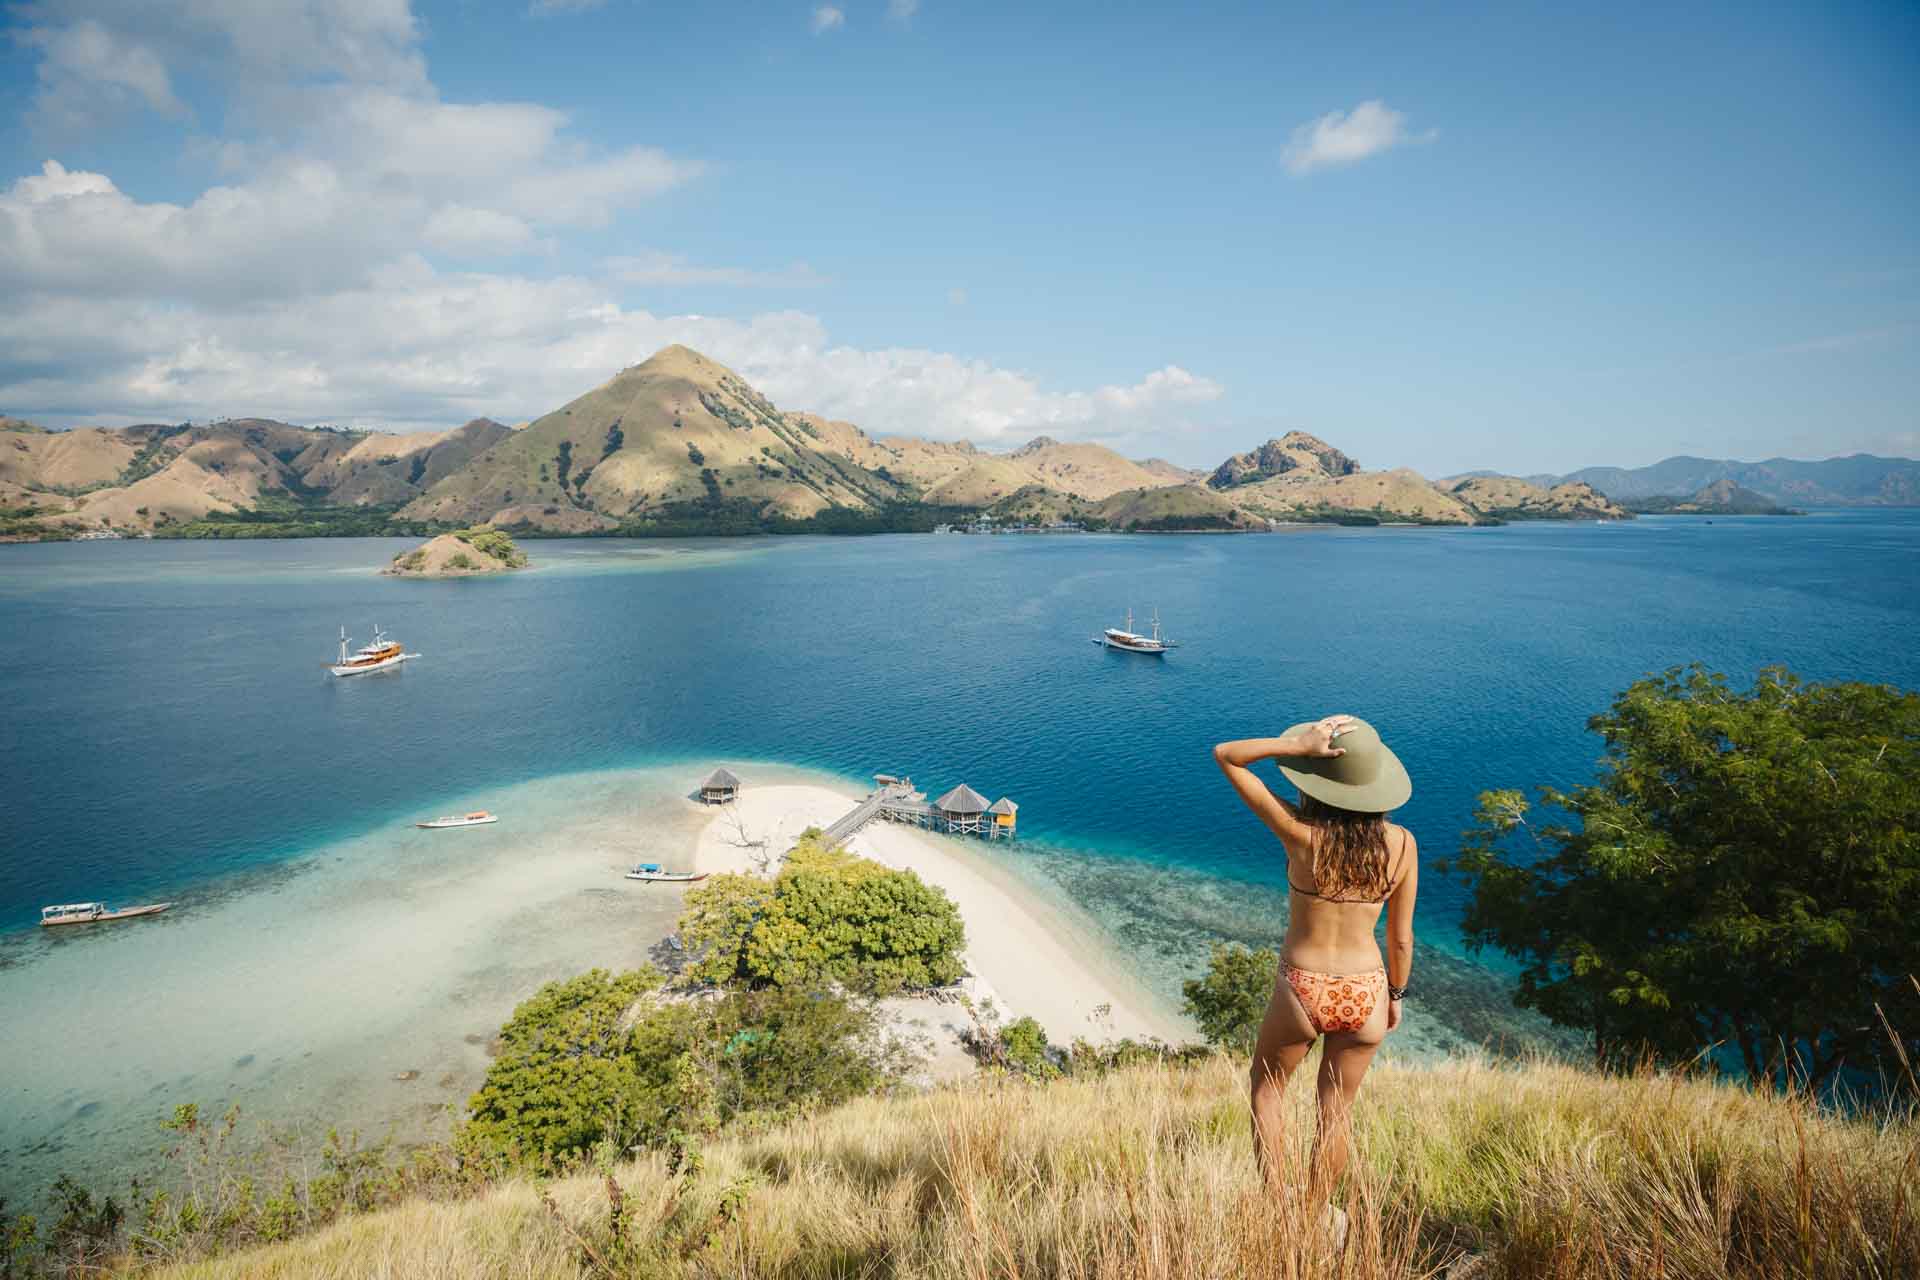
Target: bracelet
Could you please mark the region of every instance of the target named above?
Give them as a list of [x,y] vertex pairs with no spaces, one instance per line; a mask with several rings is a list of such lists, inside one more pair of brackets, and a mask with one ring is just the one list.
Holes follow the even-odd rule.
[[1388,983],[1387,990],[1390,1001],[1403,1001],[1409,988],[1405,985],[1398,986]]

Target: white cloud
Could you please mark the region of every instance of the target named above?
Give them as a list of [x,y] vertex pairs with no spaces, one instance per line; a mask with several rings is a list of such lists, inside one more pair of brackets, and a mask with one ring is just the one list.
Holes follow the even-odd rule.
[[1405,114],[1390,108],[1380,99],[1364,101],[1349,112],[1333,111],[1294,129],[1281,158],[1289,173],[1300,176],[1320,169],[1345,166],[1400,145],[1429,142],[1438,135],[1434,130],[1417,135],[1407,131]]
[[22,35],[23,42],[43,50],[37,74],[40,86],[37,104],[43,120],[65,129],[79,129],[102,123],[140,103],[164,116],[184,115],[186,110],[174,93],[166,67],[151,49],[128,41],[92,19],[82,19],[65,26],[30,26]]
[[602,264],[605,272],[613,278],[625,283],[647,286],[715,285],[748,288],[812,288],[828,283],[827,278],[802,261],[771,271],[732,267],[709,267],[691,263],[682,255],[650,250],[642,253],[608,259]]
[[889,0],[887,7],[887,16],[892,20],[903,24],[909,22],[917,13],[920,7],[919,0]]
[[817,35],[843,27],[845,23],[845,14],[843,10],[833,5],[821,4],[812,10],[810,25],[812,32]]
[[30,10],[31,43],[41,60],[38,108],[50,116],[69,89],[121,96],[137,110],[175,110],[180,83],[222,98],[224,133],[186,145],[224,177],[183,202],[146,201],[109,175],[48,161],[0,189],[0,403],[57,425],[247,415],[403,427],[441,427],[482,414],[513,421],[544,413],[671,342],[685,342],[733,366],[782,404],[851,419],[872,430],[1007,442],[1035,433],[1121,436],[1176,426],[1191,408],[1221,396],[1219,385],[1170,363],[1135,380],[1082,389],[1048,387],[1029,374],[934,350],[832,346],[820,317],[786,310],[738,318],[662,315],[624,303],[624,288],[683,284],[796,288],[824,282],[804,262],[773,270],[706,265],[660,249],[605,263],[595,279],[520,275],[571,228],[600,225],[630,207],[699,177],[699,163],[641,144],[592,149],[571,136],[566,114],[533,102],[445,102],[427,75],[405,0],[174,0],[168,6],[68,0]]
[[28,294],[0,315],[0,405],[54,425],[255,415],[395,428],[441,427],[482,415],[518,421],[547,412],[673,341],[688,344],[733,367],[782,406],[852,420],[869,430],[1010,444],[1036,433],[1116,438],[1167,429],[1188,411],[1223,395],[1219,384],[1170,364],[1127,384],[1052,390],[1028,374],[928,349],[834,347],[819,317],[789,310],[745,318],[666,316],[618,305],[597,281],[438,271],[417,256],[405,255],[351,286],[301,297],[246,295],[183,306],[160,299],[117,300],[83,292]]

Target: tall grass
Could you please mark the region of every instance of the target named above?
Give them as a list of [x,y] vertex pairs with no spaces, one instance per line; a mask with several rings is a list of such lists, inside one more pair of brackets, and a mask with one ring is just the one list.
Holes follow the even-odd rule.
[[[1920,1275],[1920,1233],[1913,1221],[1920,1133],[1906,1111],[1845,1119],[1802,1098],[1671,1076],[1606,1077],[1555,1063],[1375,1067],[1355,1113],[1355,1163],[1341,1198],[1352,1223],[1343,1249],[1289,1197],[1264,1195],[1251,1158],[1243,1063],[1218,1058],[1193,1066],[1150,1065],[1039,1086],[1003,1077],[909,1098],[870,1098],[757,1135],[717,1142],[676,1172],[663,1155],[544,1187],[512,1182],[454,1202],[419,1202],[347,1220],[310,1237],[241,1255],[165,1270],[178,1277],[493,1277],[532,1280],[566,1277],[927,1277],[931,1280],[1238,1280],[1409,1280],[1415,1277],[1899,1277]],[[1295,1086],[1289,1099],[1290,1139],[1301,1161],[1312,1131],[1311,1090]]]

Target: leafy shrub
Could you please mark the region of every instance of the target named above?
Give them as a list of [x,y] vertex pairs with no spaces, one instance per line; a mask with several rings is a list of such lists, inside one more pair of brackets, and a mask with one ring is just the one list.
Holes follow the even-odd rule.
[[451,556],[446,563],[448,568],[458,570],[471,570],[478,567],[477,563],[464,552],[458,552]]
[[894,870],[822,843],[817,829],[804,835],[773,882],[746,875],[720,875],[688,892],[680,930],[699,958],[693,972],[706,981],[754,986],[809,986],[830,980],[872,995],[948,985],[961,978],[964,927],[956,907],[942,889],[925,884],[913,871]]
[[1206,975],[1183,983],[1183,1012],[1194,1019],[1208,1043],[1240,1051],[1251,1049],[1277,982],[1279,958],[1273,950],[1254,950],[1237,943],[1214,945]]
[[527,562],[527,557],[517,546],[511,537],[504,531],[483,525],[456,531],[455,537],[473,547],[483,554],[510,567],[523,567]]
[[716,1001],[653,1000],[662,976],[645,969],[615,976],[600,970],[548,985],[517,1009],[501,1035],[503,1050],[469,1104],[469,1117],[454,1138],[463,1160],[484,1171],[565,1169],[600,1149],[619,1153],[636,1146],[672,1148],[740,1121],[777,1119],[815,1106],[832,1105],[883,1086],[911,1065],[904,1046],[884,1036],[872,1007],[821,990],[796,988],[733,992]]

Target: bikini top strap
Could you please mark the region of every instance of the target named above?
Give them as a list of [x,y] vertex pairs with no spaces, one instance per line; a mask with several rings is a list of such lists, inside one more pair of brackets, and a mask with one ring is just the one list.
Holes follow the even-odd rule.
[[[1394,872],[1394,863],[1390,862],[1388,879],[1389,885],[1386,895],[1378,899],[1330,899],[1318,892],[1300,887],[1293,881],[1290,871],[1290,862],[1286,878],[1290,890],[1319,900],[1376,904],[1384,904],[1391,898],[1393,891],[1397,889],[1399,877]],[[1404,857],[1404,844],[1399,856]]]

